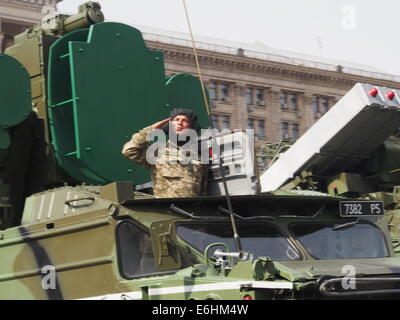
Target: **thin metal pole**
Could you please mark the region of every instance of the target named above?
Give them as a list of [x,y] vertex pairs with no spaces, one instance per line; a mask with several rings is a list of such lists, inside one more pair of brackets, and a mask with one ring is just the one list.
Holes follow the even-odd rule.
[[[208,101],[202,76],[196,47],[192,31],[191,25],[187,8],[185,0],[182,0],[184,6],[187,22],[192,43],[195,60],[201,86],[202,90],[203,98],[210,124],[212,140],[213,145],[217,144],[215,133],[213,129],[215,128],[212,119]],[[231,200],[228,190],[225,174],[223,168],[221,159],[219,159],[219,170],[222,180],[227,204],[229,212],[233,212]],[[241,251],[242,249],[240,238],[237,229],[236,222],[234,216],[230,213],[230,219],[232,227],[235,244],[235,248],[237,252]]]

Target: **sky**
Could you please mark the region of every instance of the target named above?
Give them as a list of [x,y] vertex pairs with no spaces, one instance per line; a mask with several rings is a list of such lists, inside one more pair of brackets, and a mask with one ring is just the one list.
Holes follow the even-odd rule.
[[[331,59],[347,61],[370,66],[383,72],[394,75],[400,75],[400,64],[397,60],[400,56],[400,42],[397,35],[400,30],[400,1],[396,0],[241,0],[185,0],[194,34],[221,39],[248,43],[261,42],[268,47],[312,55]],[[184,9],[183,0],[99,0],[103,12],[107,20],[117,21],[137,25],[141,25],[188,33],[188,27]],[[85,0],[64,0],[58,4],[58,12],[76,13],[79,5]]]

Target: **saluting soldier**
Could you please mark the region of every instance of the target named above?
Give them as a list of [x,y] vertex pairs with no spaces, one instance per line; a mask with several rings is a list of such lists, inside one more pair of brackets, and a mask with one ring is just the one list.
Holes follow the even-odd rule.
[[[206,194],[207,178],[207,164],[203,164],[199,159],[197,134],[195,140],[192,133],[196,133],[200,130],[197,120],[197,116],[192,110],[186,109],[173,109],[170,114],[170,118],[165,119],[143,129],[133,135],[130,141],[125,144],[122,151],[123,155],[134,162],[151,170],[154,197],[163,198],[186,197],[192,197]],[[159,148],[155,154],[155,161],[152,160],[148,151],[151,144],[148,137],[155,129],[161,129],[168,134],[168,139],[163,146]]]

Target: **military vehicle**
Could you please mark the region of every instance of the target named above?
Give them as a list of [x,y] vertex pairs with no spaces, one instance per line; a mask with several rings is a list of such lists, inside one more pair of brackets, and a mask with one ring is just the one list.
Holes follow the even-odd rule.
[[[208,300],[396,298],[400,290],[400,263],[392,246],[388,224],[383,217],[383,202],[367,201],[310,190],[276,190],[260,192],[267,187],[262,178],[258,184],[251,155],[245,156],[239,141],[250,141],[247,135],[235,134],[225,140],[234,145],[229,150],[219,136],[220,156],[223,160],[221,174],[211,165],[210,195],[190,198],[154,198],[148,191],[149,173],[122,157],[121,149],[132,133],[167,116],[172,107],[188,107],[197,111],[202,129],[209,126],[199,81],[195,76],[184,74],[165,77],[162,52],[148,50],[139,30],[125,24],[104,22],[99,3],[89,2],[80,6],[78,15],[49,14],[42,23],[16,37],[15,44],[0,56],[0,91],[1,201],[2,229],[0,233],[0,299],[137,299],[142,300],[167,299]],[[222,179],[233,193],[228,195],[221,187]]]

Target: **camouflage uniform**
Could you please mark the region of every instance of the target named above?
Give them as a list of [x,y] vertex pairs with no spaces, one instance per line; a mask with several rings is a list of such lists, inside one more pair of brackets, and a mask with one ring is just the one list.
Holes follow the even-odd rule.
[[159,198],[190,197],[201,195],[205,195],[206,191],[207,177],[207,166],[196,160],[192,160],[187,164],[183,164],[179,163],[185,155],[182,154],[181,149],[168,141],[164,149],[160,152],[154,165],[150,165],[146,158],[146,152],[150,144],[146,139],[147,135],[153,130],[151,126],[143,129],[132,136],[131,140],[124,145],[122,152],[124,156],[140,165],[150,169],[152,177],[154,195]]

